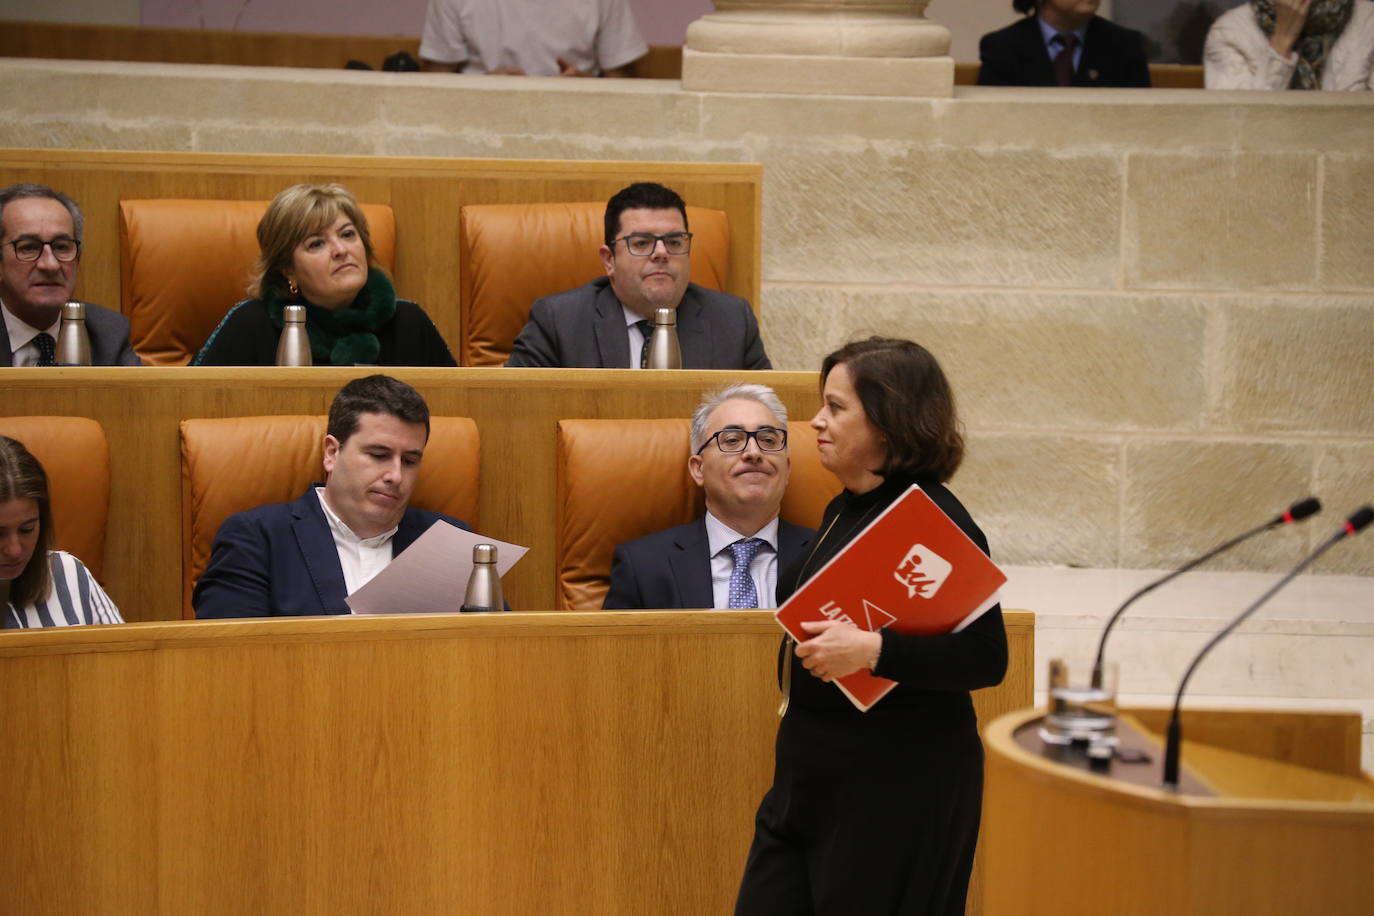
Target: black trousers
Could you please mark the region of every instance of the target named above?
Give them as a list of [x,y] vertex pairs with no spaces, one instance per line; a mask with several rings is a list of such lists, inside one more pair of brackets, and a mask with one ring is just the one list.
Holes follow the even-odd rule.
[[865,715],[791,708],[780,725],[776,748],[775,780],[758,809],[755,832],[736,905],[735,916],[962,916],[977,837],[981,806],[983,753],[966,693],[963,704],[941,704],[937,709],[881,709],[881,704]]

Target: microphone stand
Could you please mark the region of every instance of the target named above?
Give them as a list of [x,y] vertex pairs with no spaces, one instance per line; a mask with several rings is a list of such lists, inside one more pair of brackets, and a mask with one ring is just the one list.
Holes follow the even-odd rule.
[[1167,731],[1163,778],[1163,787],[1177,792],[1179,777],[1179,764],[1181,737],[1180,706],[1182,696],[1191,677],[1205,656],[1222,640],[1259,608],[1339,541],[1357,533],[1374,520],[1374,508],[1365,506],[1350,517],[1337,532],[1271,587],[1258,599],[1209,640],[1187,669],[1176,694]]

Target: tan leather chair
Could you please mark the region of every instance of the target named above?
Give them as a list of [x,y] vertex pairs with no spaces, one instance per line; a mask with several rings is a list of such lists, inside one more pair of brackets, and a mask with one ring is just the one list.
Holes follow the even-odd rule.
[[[150,199],[120,201],[121,311],[131,322],[131,344],[146,365],[187,365],[231,307],[248,296],[246,290],[259,250],[255,230],[269,202],[265,201]],[[377,261],[390,273],[395,255],[395,219],[390,205],[363,204]]]
[[[604,238],[604,202],[471,205],[460,208],[459,255],[461,318],[460,363],[465,366],[503,366],[535,299],[583,285],[605,273],[598,252]],[[688,206],[688,224],[692,233],[691,280],[704,287],[722,291],[729,278],[729,232],[726,212]]]
[[[611,420],[569,419],[558,422],[558,517],[556,569],[556,599],[559,610],[599,610],[608,588],[613,551],[617,544],[696,519],[704,510],[704,497],[687,472],[691,424],[678,419],[639,419]],[[820,465],[813,430],[804,423],[789,423],[790,478],[780,511],[783,519],[812,529],[818,526],[826,504],[842,489],[837,479]]]
[[103,428],[94,420],[81,417],[41,416],[37,417],[0,417],[0,434],[20,441],[42,465],[47,476],[54,531],[53,546],[71,553],[82,561],[98,581],[102,581],[110,486],[109,452]]
[[[207,565],[214,536],[227,516],[265,504],[296,500],[312,482],[323,480],[322,447],[327,418],[320,416],[263,416],[257,417],[185,420],[180,423],[182,459],[183,615],[194,617],[190,598],[196,580]],[[475,422],[469,418],[431,417],[431,431],[411,505],[459,517],[477,530],[480,458],[480,438]]]

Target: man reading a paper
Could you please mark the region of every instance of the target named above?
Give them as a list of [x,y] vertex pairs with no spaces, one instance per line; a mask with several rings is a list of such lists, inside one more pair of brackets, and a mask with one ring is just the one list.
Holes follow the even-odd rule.
[[420,394],[408,384],[382,374],[352,380],[339,391],[331,405],[323,448],[324,484],[314,484],[294,502],[267,505],[228,517],[216,535],[208,565],[195,586],[192,602],[198,618],[229,618],[350,613],[344,598],[367,582],[439,519],[467,530],[467,524],[442,514],[408,507],[429,433],[429,409]]
[[688,471],[705,493],[706,514],[695,521],[618,545],[614,553],[610,586],[602,609],[750,608],[773,607],[778,571],[799,558],[809,548],[815,532],[780,520],[779,511],[789,474],[786,409],[771,387],[741,383],[705,397],[693,416]]

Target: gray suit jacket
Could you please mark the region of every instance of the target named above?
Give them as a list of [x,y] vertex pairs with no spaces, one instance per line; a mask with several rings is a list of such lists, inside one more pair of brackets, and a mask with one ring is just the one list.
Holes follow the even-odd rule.
[[[604,276],[581,287],[539,299],[532,306],[528,322],[515,341],[506,366],[515,367],[630,368],[631,357],[622,306]],[[677,310],[677,327],[684,369],[772,369],[763,347],[756,320],[746,300],[690,284]]]
[[[132,349],[129,342],[130,326],[128,320],[120,313],[86,302],[86,325],[90,340],[93,366],[141,366],[141,361]],[[3,320],[0,320],[0,366],[12,367],[12,353],[7,329]]]

